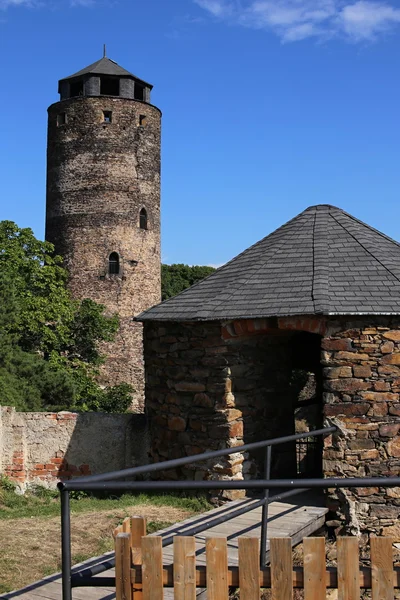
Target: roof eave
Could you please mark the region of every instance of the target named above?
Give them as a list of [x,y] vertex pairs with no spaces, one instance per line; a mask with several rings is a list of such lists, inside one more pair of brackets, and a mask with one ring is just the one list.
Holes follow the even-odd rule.
[[135,317],[133,317],[133,321],[140,322],[183,322],[191,323],[210,322],[221,322],[242,320],[251,319],[262,319],[281,318],[307,316],[320,317],[326,316],[330,317],[341,316],[369,316],[373,317],[378,316],[400,316],[400,311],[362,312],[329,311],[327,312],[323,312],[305,313],[307,312],[273,315],[250,315],[232,316],[226,315],[214,318],[202,317],[170,317],[150,316],[142,313]]

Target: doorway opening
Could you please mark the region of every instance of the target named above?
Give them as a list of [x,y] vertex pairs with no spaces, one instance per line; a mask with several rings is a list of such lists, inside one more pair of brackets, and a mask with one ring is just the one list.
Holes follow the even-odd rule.
[[[320,356],[321,352],[321,336],[304,332],[299,332],[292,339],[291,347],[292,353],[292,370],[290,380],[295,433],[306,433],[323,427],[323,405],[322,400],[323,376]],[[322,477],[322,460],[323,438],[310,436],[297,441],[295,445],[297,477]]]

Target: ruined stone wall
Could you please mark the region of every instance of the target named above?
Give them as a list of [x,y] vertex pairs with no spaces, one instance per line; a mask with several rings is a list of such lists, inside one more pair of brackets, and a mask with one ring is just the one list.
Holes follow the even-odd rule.
[[[69,288],[76,298],[90,298],[105,305],[109,314],[118,313],[122,322],[115,343],[103,345],[102,351],[107,355],[102,382],[112,384],[126,381],[136,388],[134,409],[143,411],[143,368],[142,325],[132,322],[132,317],[161,300],[160,229],[160,150],[161,118],[159,109],[145,103],[126,99],[106,97],[92,98],[80,97],[56,103],[49,107],[47,174],[46,239],[55,244],[56,252],[62,255],[69,274]],[[118,252],[120,259],[120,272],[117,276],[108,274],[108,260],[111,252]],[[148,217],[148,230],[140,228],[139,214],[142,208],[146,209]],[[104,123],[104,111],[112,111],[111,123]],[[65,114],[65,125],[56,120],[60,114]]]
[[108,472],[148,463],[148,438],[146,418],[142,415],[125,414],[85,413],[80,414],[68,412],[50,413],[18,413],[11,407],[0,407],[0,472],[16,481],[23,490],[29,485],[36,484],[54,488],[59,479],[70,479],[78,476]]
[[[235,322],[222,326],[216,323],[178,324],[145,323],[146,392],[151,425],[152,460],[164,460],[227,447],[235,447],[244,443],[293,433],[293,409],[287,384],[291,368],[291,349],[296,332],[303,331],[321,335],[321,359],[323,367],[323,415],[325,425],[338,425],[338,433],[325,438],[323,452],[323,472],[326,477],[400,476],[400,319],[386,317],[334,318],[299,318],[272,320],[252,320]],[[389,489],[377,487],[329,493],[329,506],[338,508],[353,533],[368,532],[399,535],[397,522],[400,515],[400,487]],[[168,474],[174,478],[227,478],[242,479],[256,476],[261,463],[246,455],[235,454],[230,459],[184,469]],[[274,471],[277,476],[288,476],[291,466],[284,462]]]
[[[286,336],[264,337],[236,340],[223,340],[221,324],[168,324],[145,323],[146,405],[150,419],[152,455],[154,461],[166,460],[239,445],[278,435],[294,433],[294,419],[287,388],[289,366]],[[236,454],[226,459],[166,472],[166,477],[206,479],[227,478],[240,479],[254,477],[257,472],[257,455]],[[294,453],[288,455],[283,452],[275,453],[275,462],[277,471],[293,474]],[[224,497],[237,497],[237,493],[226,493]]]
[[[328,331],[322,343],[324,371],[324,408],[326,420],[339,426],[340,433],[325,439],[324,460],[324,472],[326,477],[400,476],[400,320],[382,317],[378,319],[369,318],[355,319],[351,322],[330,321],[328,325]],[[339,499],[345,506],[346,517],[355,532],[364,531],[398,535],[397,524],[400,513],[400,487],[389,489],[374,487],[340,492]]]

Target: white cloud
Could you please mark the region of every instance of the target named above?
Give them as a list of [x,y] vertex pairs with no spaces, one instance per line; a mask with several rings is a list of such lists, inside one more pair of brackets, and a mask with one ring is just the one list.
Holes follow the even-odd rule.
[[372,2],[361,0],[352,5],[345,6],[341,11],[338,19],[345,33],[356,41],[367,39],[374,40],[378,34],[388,31],[394,26],[400,24],[400,10],[386,4],[379,4]]
[[216,17],[226,17],[231,15],[234,4],[229,0],[194,0],[200,7],[206,10]]
[[400,23],[400,9],[393,6],[381,0],[359,0],[355,2],[347,0],[194,0],[195,3],[216,18],[255,29],[264,29],[273,32],[279,36],[283,42],[290,42],[312,37],[323,39],[334,37],[344,37],[351,42],[374,41],[380,34],[394,30]]

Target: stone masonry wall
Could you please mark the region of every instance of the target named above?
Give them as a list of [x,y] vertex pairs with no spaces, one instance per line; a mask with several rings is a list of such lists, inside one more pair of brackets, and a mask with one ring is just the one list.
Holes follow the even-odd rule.
[[[151,422],[151,444],[153,461],[164,460],[227,447],[233,448],[247,442],[292,433],[292,408],[286,380],[291,369],[290,350],[293,346],[293,336],[300,331],[321,335],[321,358],[323,369],[323,411],[325,425],[336,424],[339,432],[324,439],[323,472],[326,477],[400,476],[400,318],[376,317],[351,318],[306,317],[240,321],[223,325],[216,323],[178,324],[145,323],[146,398]],[[400,487],[388,489],[377,487],[329,492],[329,506],[338,508],[353,533],[368,532],[399,535],[400,529],[397,524],[400,516]],[[222,479],[242,479],[256,476],[259,465],[251,457],[237,453],[228,459],[164,474],[173,478]],[[277,465],[278,477],[290,473],[290,464]]]
[[[112,385],[123,382],[131,383],[135,389],[134,410],[144,411],[144,376],[142,324],[131,321],[133,317],[161,300],[160,217],[160,158],[161,114],[157,108],[146,103],[127,99],[101,96],[73,98],[56,103],[49,107],[47,164],[46,239],[54,244],[57,253],[63,256],[65,266],[69,273],[69,288],[76,299],[89,298],[106,306],[108,314],[118,313],[122,322],[114,343],[103,344],[102,350],[108,359],[102,369],[101,383]],[[108,259],[112,252],[118,253],[120,261],[120,274],[108,274]],[[148,229],[140,228],[140,212],[144,207],[147,211]],[[111,122],[104,123],[104,110],[112,113]],[[59,124],[59,114],[65,114],[65,123]]]
[[[145,323],[146,404],[151,426],[151,451],[154,462],[198,454],[205,451],[232,448],[249,442],[294,432],[294,419],[288,408],[291,401],[287,392],[289,365],[287,347],[288,334],[281,337],[262,337],[237,341],[223,339],[221,324],[168,324]],[[240,479],[254,477],[260,465],[257,455],[237,454],[225,459],[166,472],[165,476],[172,478],[221,479]],[[274,453],[277,471],[293,474],[294,454]],[[228,492],[223,497],[238,497],[238,493]]]
[[[324,458],[324,472],[326,477],[400,476],[400,320],[383,317],[379,319],[356,319],[350,323],[333,321],[328,324],[328,332],[322,343],[324,371],[324,409],[326,419],[340,427],[340,433],[325,439]],[[400,514],[400,487],[387,489],[375,487],[344,491],[330,496],[345,503],[345,511],[348,522],[355,532],[363,531],[398,535],[400,531],[397,524]]]
[[18,483],[23,490],[29,485],[36,484],[54,488],[58,480],[121,469],[148,463],[148,439],[146,419],[143,415],[125,414],[86,413],[81,414],[68,412],[50,413],[18,413],[11,407],[0,407],[0,472]]

